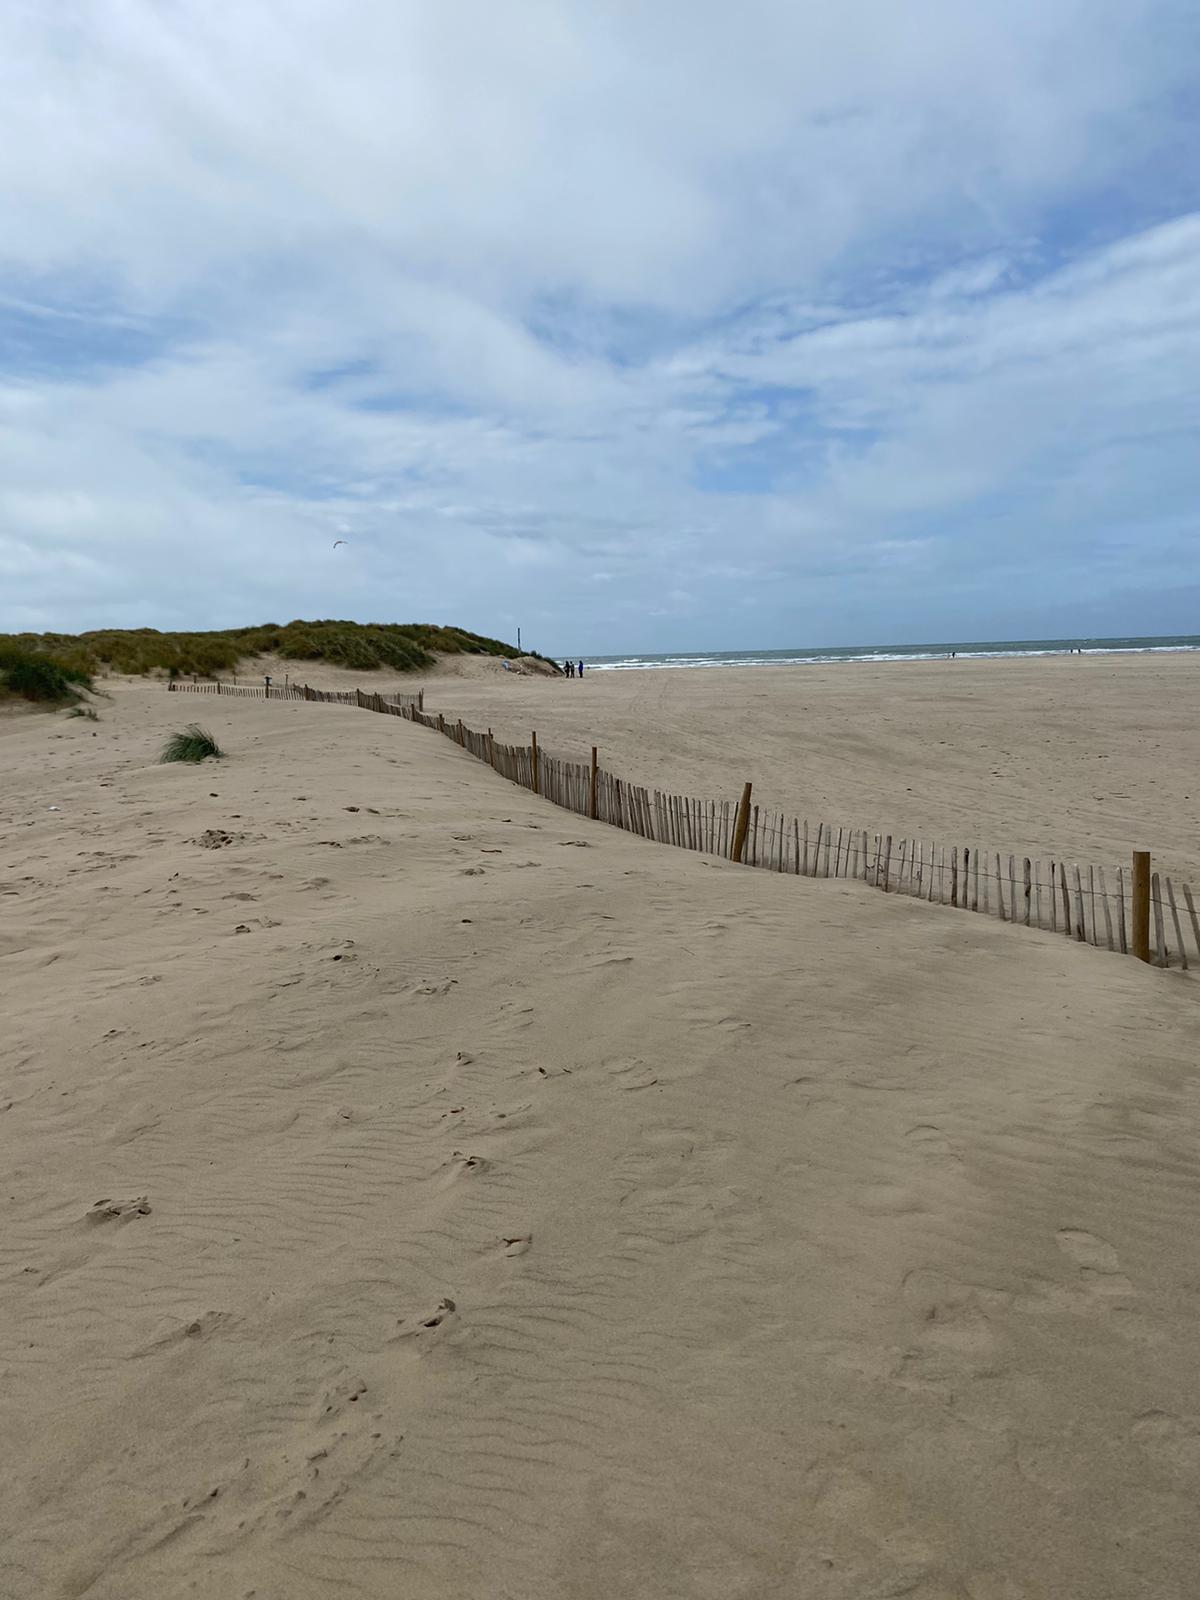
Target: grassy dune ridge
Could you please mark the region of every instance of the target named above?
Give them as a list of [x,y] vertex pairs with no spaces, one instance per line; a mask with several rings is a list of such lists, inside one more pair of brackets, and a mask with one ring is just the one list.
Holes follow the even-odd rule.
[[47,652],[26,648],[10,639],[0,636],[0,699],[24,699],[29,701],[62,704],[79,699],[81,690],[92,688],[90,673],[84,668]]
[[341,620],[295,620],[285,625],[272,623],[209,632],[163,632],[153,629],[102,629],[75,635],[57,633],[0,635],[0,663],[6,654],[28,661],[51,661],[64,675],[84,675],[105,670],[131,674],[210,675],[234,670],[241,659],[271,653],[288,659],[328,661],[342,667],[367,671],[384,668],[402,672],[429,668],[437,654],[468,654],[515,658],[518,653],[511,645],[457,628],[426,624],[359,623]]

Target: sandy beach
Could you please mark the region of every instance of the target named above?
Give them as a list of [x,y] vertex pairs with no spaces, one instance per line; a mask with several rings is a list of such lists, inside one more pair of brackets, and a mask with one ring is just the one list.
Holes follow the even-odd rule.
[[707,798],[735,798],[748,779],[762,805],[840,826],[1104,865],[1127,864],[1132,848],[1149,848],[1164,870],[1200,881],[1200,723],[1191,711],[1200,700],[1200,654],[1183,653],[728,669],[591,672],[582,681],[513,679],[491,663],[477,663],[474,678],[435,684],[430,703],[445,704],[474,726],[494,725],[497,737],[526,742],[532,727],[548,752],[586,759],[593,743],[610,769],[637,782]]
[[[342,707],[171,697],[160,686],[113,683],[97,722],[25,714],[0,728],[0,973],[6,1026],[0,1116],[5,1216],[0,1248],[0,1595],[12,1600],[860,1600],[1191,1600],[1199,1558],[1200,1360],[1194,1230],[1200,1161],[1196,1002],[1190,980],[1038,933],[881,895],[853,882],[779,878],[654,845],[552,809],[422,728]],[[430,705],[576,756],[598,741],[614,771],[728,796],[749,776],[764,801],[859,823],[1121,860],[1145,842],[1175,870],[1196,871],[1199,658],[1156,658],[591,675],[580,684],[487,674],[428,680]],[[228,752],[200,768],[155,765],[165,735],[198,715]]]

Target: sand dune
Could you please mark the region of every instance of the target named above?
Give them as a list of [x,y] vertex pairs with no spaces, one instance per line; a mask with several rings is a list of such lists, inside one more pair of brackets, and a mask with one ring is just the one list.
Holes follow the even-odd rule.
[[748,778],[764,806],[873,831],[1107,865],[1128,862],[1132,848],[1150,848],[1164,870],[1200,882],[1200,725],[1188,712],[1200,691],[1200,654],[1072,657],[790,668],[593,672],[579,682],[482,679],[434,686],[434,696],[474,726],[493,724],[498,737],[526,739],[533,726],[547,751],[584,756],[595,742],[611,769],[633,780],[707,798],[735,798]]
[[[0,1240],[0,1594],[15,1600],[397,1599],[885,1600],[1183,1600],[1195,1592],[1200,1434],[1194,1229],[1198,1169],[1195,999],[1186,982],[1080,946],[835,882],[781,879],[651,845],[546,807],[421,728],[337,707],[206,701],[202,711],[231,758],[196,770],[152,764],[181,704],[158,689],[118,687],[99,724],[27,719],[6,735],[0,806],[0,972],[6,1023],[0,1126],[6,1219]],[[547,732],[573,744],[585,722],[657,714],[677,747],[627,753],[657,771],[687,767],[681,720],[655,686],[521,684]],[[831,770],[834,710],[804,720],[813,793]],[[929,741],[897,727],[894,749],[915,775]],[[729,771],[746,765],[736,710],[726,717]]]

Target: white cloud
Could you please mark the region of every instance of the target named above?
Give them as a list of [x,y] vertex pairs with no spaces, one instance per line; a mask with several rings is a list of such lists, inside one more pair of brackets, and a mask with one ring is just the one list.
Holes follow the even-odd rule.
[[1145,586],[1196,568],[1187,511],[1194,501],[1200,226],[1175,173],[1194,136],[1172,94],[1197,64],[1184,12],[1169,0],[1022,0],[801,8],[782,0],[678,4],[297,3],[274,13],[212,1],[82,0],[0,12],[0,322],[13,341],[0,403],[0,625],[72,626],[112,621],[227,623],[288,614],[433,616],[512,633],[535,583],[548,646],[754,643],[722,632],[734,601],[756,604],[774,642],[927,630],[990,602],[989,631],[1014,630],[1024,607],[996,587],[1019,580],[1110,600],[1114,628]]

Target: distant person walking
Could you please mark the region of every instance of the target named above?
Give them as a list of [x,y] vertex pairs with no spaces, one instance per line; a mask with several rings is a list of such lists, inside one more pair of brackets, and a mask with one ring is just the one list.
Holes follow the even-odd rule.
[[569,660],[564,663],[564,669],[565,675],[569,678],[573,677],[574,673],[574,664]]
[[584,664],[581,659],[578,663],[578,676],[582,678],[584,671]]

